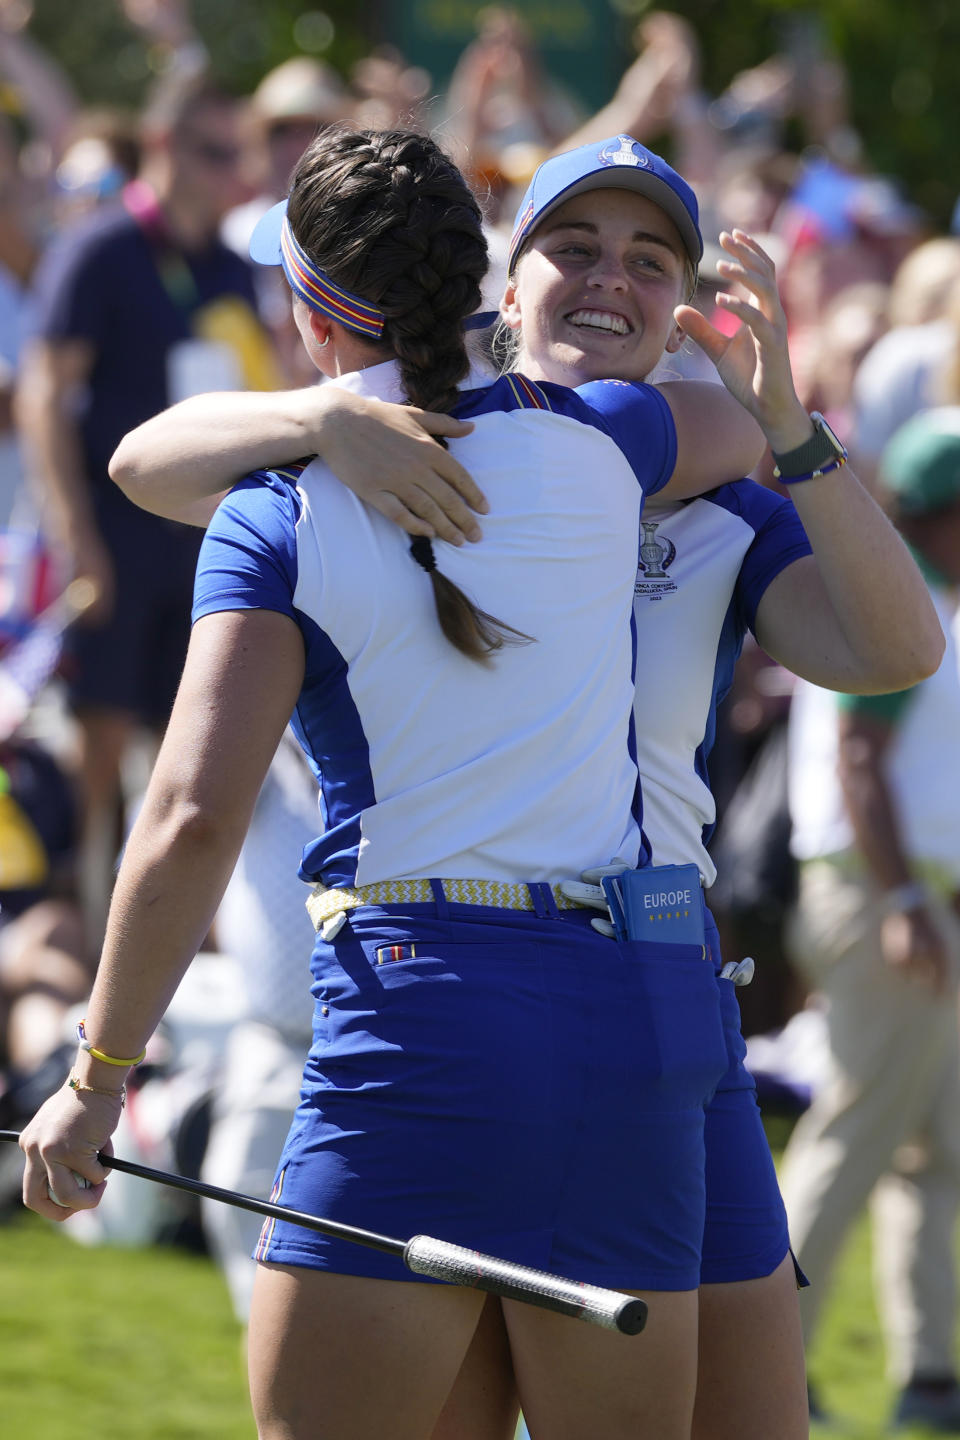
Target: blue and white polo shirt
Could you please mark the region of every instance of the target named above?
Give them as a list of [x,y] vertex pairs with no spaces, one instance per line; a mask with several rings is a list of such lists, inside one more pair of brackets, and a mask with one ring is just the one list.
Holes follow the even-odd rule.
[[717,817],[707,774],[707,759],[715,739],[717,706],[729,690],[746,631],[754,629],[758,604],[771,581],[786,567],[812,550],[792,502],[752,481],[740,479],[685,504],[647,508],[643,515],[635,610],[638,648],[635,723],[644,805],[644,828],[655,864],[697,863],[708,886],[717,874],[706,847]]
[[[204,541],[197,574],[194,619],[222,610],[267,608],[290,616],[305,636],[306,678],[292,722],[319,782],[322,831],[304,850],[301,876],[330,886],[426,876],[552,881],[578,877],[585,867],[619,860],[633,866],[645,858],[633,730],[634,650],[632,614],[641,503],[668,481],[677,454],[672,416],[660,393],[648,387],[598,381],[578,393],[512,376],[465,394],[457,413],[474,421],[474,433],[450,445],[490,500],[483,544],[459,548],[435,541],[437,566],[485,610],[531,638],[530,643],[503,648],[488,667],[466,659],[442,637],[430,582],[408,553],[409,538],[341,486],[321,461],[259,474],[240,484],[220,506]],[[334,382],[380,398],[400,399],[399,373],[392,361]]]

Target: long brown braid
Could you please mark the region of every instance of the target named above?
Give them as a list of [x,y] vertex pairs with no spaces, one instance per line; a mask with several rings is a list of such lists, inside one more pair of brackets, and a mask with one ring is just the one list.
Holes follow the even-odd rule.
[[[355,131],[332,127],[316,139],[303,156],[294,174],[287,210],[288,221],[299,244],[334,282],[380,308],[386,318],[382,342],[383,352],[396,357],[409,403],[446,414],[456,402],[457,388],[470,369],[461,322],[481,304],[480,284],[487,267],[487,248],[477,203],[455,165],[428,136],[402,131]],[[529,638],[479,609],[456,585],[436,569],[431,541],[418,538],[410,547],[414,558],[429,574],[444,636],[465,655],[484,662],[506,643],[523,642]]]

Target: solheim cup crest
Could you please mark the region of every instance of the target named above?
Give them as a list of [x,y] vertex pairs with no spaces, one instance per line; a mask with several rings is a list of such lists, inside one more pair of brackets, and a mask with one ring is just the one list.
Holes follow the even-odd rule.
[[641,147],[629,135],[619,135],[616,140],[608,143],[599,153],[598,159],[606,166],[632,166],[642,168],[651,168],[651,161]]
[[634,594],[652,599],[659,599],[665,594],[676,591],[677,586],[666,574],[676,556],[676,545],[668,538],[659,538],[656,534],[660,521],[641,521],[643,536],[639,551],[640,567]]

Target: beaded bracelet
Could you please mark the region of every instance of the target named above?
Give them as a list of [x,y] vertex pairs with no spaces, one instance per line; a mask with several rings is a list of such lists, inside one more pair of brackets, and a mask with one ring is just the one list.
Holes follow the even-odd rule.
[[80,1020],[77,1025],[76,1031],[80,1048],[91,1055],[94,1059],[114,1066],[130,1068],[141,1063],[145,1057],[146,1049],[142,1050],[139,1055],[130,1059],[123,1059],[111,1056],[96,1048],[87,1040],[84,1020]]
[[813,410],[809,417],[814,431],[804,443],[786,452],[773,451],[774,476],[787,484],[801,483],[812,480],[836,470],[844,464],[848,457],[847,451],[822,414]]
[[67,1086],[76,1093],[91,1093],[120,1099],[121,1109],[126,1105],[126,1086],[121,1086],[119,1090],[100,1088],[82,1083],[77,1075],[73,1073],[68,1077]]
[[778,466],[774,466],[774,476],[786,485],[806,482],[820,477],[844,466],[847,462],[847,456],[837,456],[836,458],[825,462],[817,468],[807,473],[798,475],[783,475]]

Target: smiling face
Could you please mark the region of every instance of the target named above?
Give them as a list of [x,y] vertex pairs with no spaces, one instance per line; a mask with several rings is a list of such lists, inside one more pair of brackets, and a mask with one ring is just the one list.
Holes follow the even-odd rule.
[[691,268],[676,225],[655,203],[633,191],[603,188],[574,197],[551,214],[533,235],[506,290],[500,311],[506,324],[521,333],[521,367],[528,376],[573,386],[597,378],[645,379],[666,350],[677,350],[682,338],[673,318],[673,308],[687,296]]

